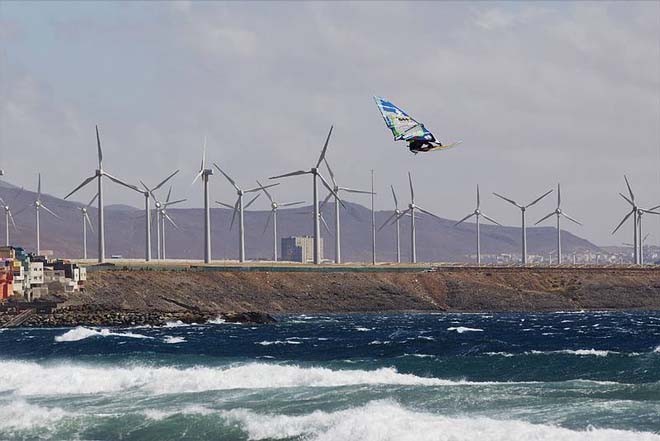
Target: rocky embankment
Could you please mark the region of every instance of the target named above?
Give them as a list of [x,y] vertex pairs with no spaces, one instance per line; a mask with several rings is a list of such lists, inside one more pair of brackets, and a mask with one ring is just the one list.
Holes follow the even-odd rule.
[[301,313],[340,313],[418,311],[470,312],[643,309],[660,311],[660,268],[473,268],[449,267],[431,271],[321,272],[281,271],[175,271],[124,269],[89,271],[86,292],[68,294],[59,308],[52,314],[34,314],[24,325],[44,326],[161,324],[177,320],[200,323],[219,317],[227,321],[262,323],[272,321],[270,314]]

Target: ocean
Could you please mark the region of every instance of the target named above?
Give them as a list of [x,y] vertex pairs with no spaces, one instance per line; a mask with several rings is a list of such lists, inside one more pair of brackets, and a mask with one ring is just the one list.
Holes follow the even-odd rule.
[[660,312],[559,312],[553,313],[330,315],[279,316],[277,325],[226,324],[219,320],[197,325],[170,324],[165,327],[21,329],[0,329],[0,440],[303,440],[307,441],[554,440],[660,440]]

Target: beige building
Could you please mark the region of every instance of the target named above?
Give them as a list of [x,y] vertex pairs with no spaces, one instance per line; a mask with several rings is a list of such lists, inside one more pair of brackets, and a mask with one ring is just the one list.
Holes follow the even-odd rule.
[[[281,260],[305,263],[314,263],[314,238],[310,236],[292,236],[281,239]],[[320,252],[321,260],[323,260],[323,240],[321,237],[320,242]]]

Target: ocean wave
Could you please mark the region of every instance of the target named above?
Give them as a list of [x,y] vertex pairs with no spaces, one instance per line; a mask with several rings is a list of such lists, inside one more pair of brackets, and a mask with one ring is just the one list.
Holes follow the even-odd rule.
[[302,344],[302,342],[297,340],[291,340],[287,339],[287,340],[264,341],[256,342],[255,343],[255,344],[263,346],[278,345],[286,345],[284,344],[297,345]]
[[130,332],[113,332],[108,329],[102,329],[98,330],[81,326],[75,328],[70,330],[59,336],[54,337],[56,342],[73,342],[82,340],[91,337],[95,337],[99,336],[103,337],[112,336],[118,336],[130,338],[147,339],[152,339],[153,337],[143,335]]
[[144,366],[109,367],[74,363],[42,364],[20,361],[0,361],[0,392],[11,392],[20,396],[112,393],[133,390],[151,394],[192,393],[215,390],[284,388],[299,387],[336,387],[356,385],[444,386],[489,384],[424,377],[399,372],[393,368],[381,368],[374,370],[332,370],[327,368],[261,363],[252,363],[222,367],[204,367],[200,366],[185,368]]
[[541,351],[533,350],[529,353],[536,355],[543,354],[563,354],[581,356],[592,356],[605,357],[609,355],[614,355],[621,354],[620,352],[607,350],[585,349],[579,349],[575,350],[563,349],[564,350],[545,351]]
[[245,409],[237,409],[219,412],[222,417],[236,424],[248,434],[249,439],[254,440],[303,438],[312,441],[367,441],[386,440],[409,441],[458,441],[480,439],[486,439],[490,441],[510,441],[525,440],[548,441],[659,441],[660,436],[650,433],[636,432],[608,429],[591,429],[579,431],[548,425],[533,424],[516,420],[498,420],[482,417],[449,417],[406,408],[393,401],[371,401],[363,406],[332,412],[316,411],[308,414],[295,416],[283,415],[261,414]]
[[[216,319],[211,319],[206,322],[208,324],[225,324],[227,323],[225,319],[219,316],[220,317],[214,318]],[[233,323],[236,324],[240,324],[238,323]]]
[[470,332],[483,332],[483,329],[476,328],[472,328],[460,326],[458,327],[450,327],[446,329],[449,331],[455,331],[459,333]]
[[169,344],[174,344],[183,343],[187,341],[184,337],[176,336],[166,336],[163,340],[164,343]]
[[37,428],[48,428],[71,414],[59,408],[48,408],[31,404],[21,399],[12,401],[12,403],[0,405],[0,435],[24,431]]
[[660,353],[660,346],[658,346],[652,351],[655,353]]

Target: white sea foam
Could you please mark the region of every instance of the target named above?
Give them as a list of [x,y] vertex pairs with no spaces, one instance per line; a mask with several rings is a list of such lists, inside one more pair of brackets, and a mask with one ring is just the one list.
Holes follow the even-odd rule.
[[165,336],[163,342],[167,344],[176,344],[186,342],[186,341],[184,337],[176,336]]
[[394,385],[445,386],[483,384],[424,377],[397,372],[395,368],[382,368],[374,370],[334,370],[318,367],[305,367],[264,363],[252,363],[222,367],[198,367],[182,368],[143,366],[106,367],[89,364],[62,363],[56,364],[43,364],[21,361],[0,361],[0,392],[12,391],[19,396],[110,393],[133,390],[150,394],[191,393],[214,390],[280,388],[301,387],[335,387],[353,385]]
[[660,346],[658,346],[652,351],[655,353],[660,353]]
[[223,324],[227,323],[225,319],[219,316],[220,317],[214,318],[216,319],[211,319],[206,322],[209,324]]
[[476,328],[472,328],[460,326],[458,327],[450,327],[446,329],[449,331],[455,331],[459,333],[470,332],[483,332],[483,329]]
[[113,332],[108,329],[99,329],[101,330],[79,326],[70,330],[59,336],[54,337],[56,342],[73,342],[82,340],[91,337],[97,337],[118,336],[130,338],[147,339],[152,339],[153,337],[143,335],[130,332]]
[[605,357],[612,354],[620,354],[620,352],[606,350],[586,349],[579,349],[575,350],[563,349],[565,350],[546,351],[542,351],[532,350],[530,354],[562,354],[582,356],[592,356]]
[[284,344],[297,345],[302,344],[302,342],[297,340],[291,340],[287,339],[287,340],[264,341],[254,343],[256,344],[264,346],[277,345],[286,345]]
[[23,400],[15,400],[10,404],[0,405],[0,434],[29,430],[29,429],[50,427],[55,423],[68,416],[70,414],[59,408],[48,408],[30,404]]
[[356,327],[355,330],[361,332],[367,332],[372,330],[372,328],[360,327]]
[[281,439],[303,439],[311,441],[377,441],[386,440],[409,441],[464,441],[479,439],[494,441],[515,441],[524,440],[549,441],[659,441],[660,436],[650,433],[645,433],[606,429],[592,429],[584,431],[576,431],[549,425],[541,425],[515,420],[497,420],[481,417],[450,417],[408,409],[392,401],[372,401],[363,406],[332,412],[316,411],[308,414],[295,416],[259,414],[245,409],[239,409],[219,412],[224,418],[237,424],[246,432],[250,440]]
[[176,320],[178,321],[166,322],[164,326],[166,328],[171,328],[184,327],[191,326],[191,324],[187,324],[181,321],[182,320]]

